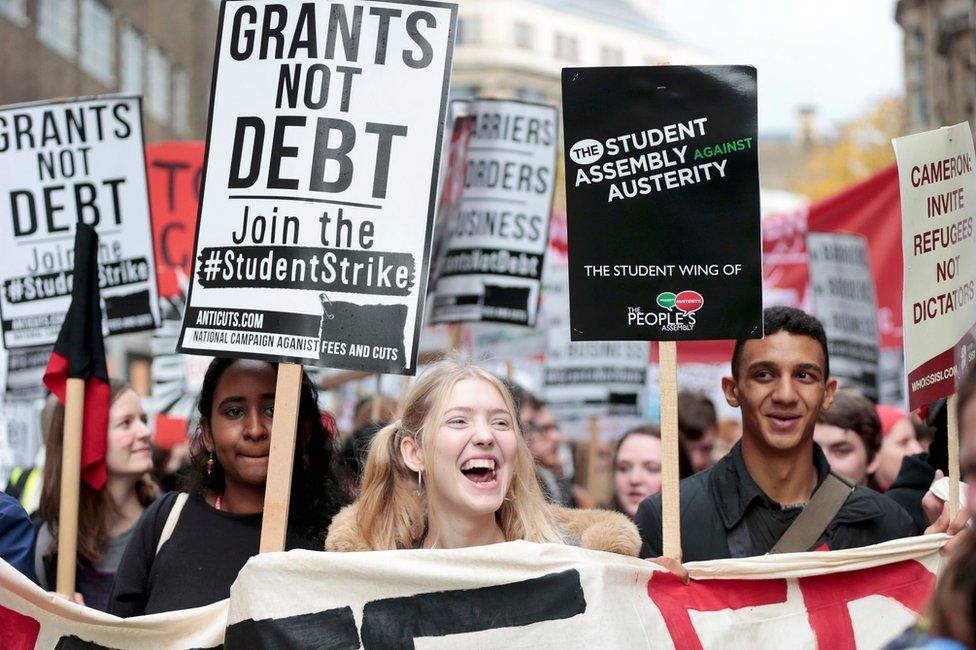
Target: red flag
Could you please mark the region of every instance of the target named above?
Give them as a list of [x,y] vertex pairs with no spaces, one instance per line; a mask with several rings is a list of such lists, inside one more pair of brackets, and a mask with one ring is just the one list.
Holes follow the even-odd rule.
[[106,479],[105,459],[107,448],[108,413],[110,402],[110,392],[102,332],[102,315],[99,292],[99,278],[97,262],[98,236],[92,226],[78,222],[75,239],[73,283],[71,303],[44,375],[44,384],[64,404],[68,377],[85,379],[85,391],[81,462],[81,479],[98,491],[104,486]]

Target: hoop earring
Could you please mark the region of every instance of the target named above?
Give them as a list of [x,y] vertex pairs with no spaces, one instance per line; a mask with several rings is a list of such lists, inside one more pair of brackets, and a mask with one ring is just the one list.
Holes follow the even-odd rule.
[[206,472],[207,476],[213,475],[212,474],[215,462],[214,459],[213,452],[209,452],[209,456],[206,462]]

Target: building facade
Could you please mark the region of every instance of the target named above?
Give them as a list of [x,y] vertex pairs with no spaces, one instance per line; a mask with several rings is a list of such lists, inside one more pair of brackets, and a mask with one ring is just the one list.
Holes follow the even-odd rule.
[[968,121],[976,132],[976,0],[899,0],[896,10],[896,19],[904,31],[905,90],[908,107],[908,131],[912,133]]
[[175,139],[201,139],[205,136],[218,12],[217,4],[209,0],[0,0],[0,105],[45,99],[122,92],[142,95],[145,136],[147,142]]
[[710,62],[705,54],[671,39],[655,19],[655,2],[634,0],[461,0],[452,82],[452,95],[457,98],[487,97],[536,101],[559,105],[561,96],[560,77],[562,68],[574,66],[628,66],[661,64],[697,64]]

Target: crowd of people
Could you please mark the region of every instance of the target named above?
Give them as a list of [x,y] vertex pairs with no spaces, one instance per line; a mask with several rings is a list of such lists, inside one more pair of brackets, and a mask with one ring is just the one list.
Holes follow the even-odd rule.
[[[434,363],[412,385],[401,401],[372,397],[359,405],[351,434],[342,436],[330,414],[319,411],[316,385],[302,376],[286,548],[343,551],[470,547],[515,540],[572,545],[655,560],[687,579],[677,558],[663,558],[661,485],[663,456],[660,429],[650,422],[620,433],[615,446],[586,454],[587,463],[609,463],[607,489],[575,480],[574,457],[549,406],[532,393],[479,367],[452,357]],[[931,634],[971,645],[976,639],[976,575],[965,507],[953,520],[931,486],[948,473],[946,400],[915,414],[876,404],[831,376],[827,342],[821,323],[798,309],[773,307],[764,312],[765,338],[736,341],[729,376],[721,380],[725,400],[742,415],[736,436],[722,427],[707,396],[682,392],[678,398],[681,561],[747,557],[772,553],[853,548],[924,533],[950,533],[944,552],[955,554],[934,596]],[[151,434],[139,395],[126,383],[113,380],[106,461],[108,479],[101,491],[82,485],[77,548],[77,602],[124,617],[196,607],[224,599],[242,566],[258,552],[276,387],[277,365],[260,361],[218,358],[208,367],[199,400],[199,427],[190,438],[188,459],[173,478],[172,463],[153,463]],[[29,488],[30,468],[16,471],[0,501],[0,556],[49,591],[56,575],[63,407],[52,397],[42,414],[46,453],[39,502]],[[970,372],[959,384],[958,407],[963,479],[976,472],[976,373]],[[976,481],[967,483],[964,504],[976,498]],[[921,643],[917,631],[905,643]]]

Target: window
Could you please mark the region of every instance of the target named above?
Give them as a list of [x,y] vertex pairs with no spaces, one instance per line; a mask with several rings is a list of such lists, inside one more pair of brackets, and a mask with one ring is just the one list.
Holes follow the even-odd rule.
[[605,46],[601,48],[601,65],[608,66],[618,66],[623,65],[623,53],[621,49]]
[[173,74],[173,129],[179,135],[186,135],[190,132],[189,117],[189,86],[188,75],[185,70],[177,68]]
[[76,35],[76,0],[39,0],[38,7],[38,38],[49,47],[70,59],[74,58],[76,51],[75,39]]
[[910,104],[912,113],[912,121],[919,126],[927,126],[929,122],[929,117],[928,104],[924,92],[921,88],[917,88],[911,94],[911,100]]
[[13,22],[21,27],[26,26],[29,22],[26,11],[26,0],[0,0],[0,15],[7,17]]
[[523,22],[516,22],[514,27],[515,31],[515,44],[518,49],[531,50],[533,46],[532,43],[533,39],[532,26]]
[[81,9],[81,28],[80,61],[81,66],[89,75],[107,85],[112,86],[115,80],[114,65],[115,44],[114,21],[111,11],[98,0],[82,0]]
[[457,24],[457,28],[456,43],[460,45],[463,44],[478,44],[481,40],[481,21],[477,18],[467,18],[465,19],[460,19]]
[[574,62],[578,60],[578,41],[575,37],[571,37],[563,34],[557,34],[555,38],[555,54],[557,58],[568,61]]
[[479,94],[480,90],[479,86],[463,85],[456,86],[452,85],[450,89],[450,93],[449,97],[451,101],[455,100],[472,99],[476,97]]
[[170,116],[170,64],[167,56],[155,46],[149,48],[148,55],[148,78],[146,103],[148,112],[160,121],[166,123]]
[[145,90],[145,43],[141,34],[130,25],[122,29],[120,44],[120,91],[127,93],[143,94]]

